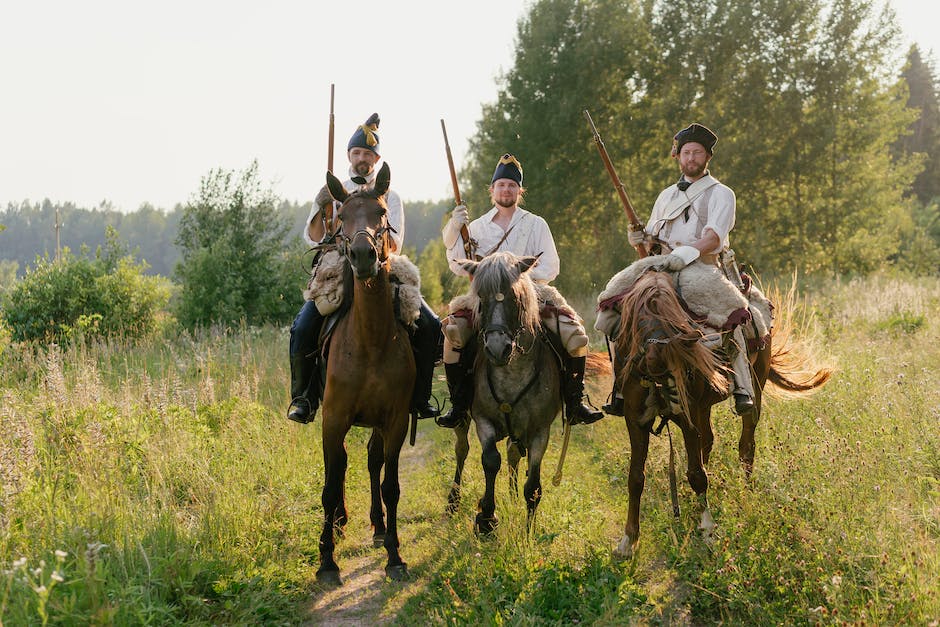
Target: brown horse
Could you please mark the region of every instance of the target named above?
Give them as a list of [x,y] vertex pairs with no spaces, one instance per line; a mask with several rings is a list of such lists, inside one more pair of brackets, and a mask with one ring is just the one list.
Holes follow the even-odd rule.
[[[715,524],[708,508],[707,497],[708,478],[705,470],[714,442],[711,420],[711,407],[728,396],[728,370],[720,356],[704,343],[701,329],[692,323],[677,297],[671,273],[647,271],[636,282],[621,303],[621,327],[615,342],[619,366],[617,375],[622,391],[631,451],[628,485],[629,503],[625,533],[614,552],[615,558],[628,559],[634,555],[639,536],[640,500],[645,481],[645,468],[653,419],[657,416],[680,426],[687,455],[687,479],[697,495],[701,509],[700,529],[708,540]],[[760,415],[762,391],[768,381],[785,396],[805,396],[825,383],[831,375],[831,369],[815,367],[806,356],[795,350],[788,331],[775,329],[749,356],[755,393],[755,408],[742,415],[742,429],[738,447],[740,460],[748,476],[753,468],[755,449],[755,431]]]
[[[325,519],[319,543],[320,561],[317,578],[321,583],[341,584],[338,566],[334,560],[334,533],[340,533],[348,518],[344,496],[347,456],[344,439],[352,426],[370,427],[373,431],[367,446],[371,494],[370,518],[374,532],[373,546],[384,545],[388,555],[386,574],[395,581],[407,577],[407,565],[400,557],[397,527],[397,511],[400,494],[399,477],[399,456],[407,432],[411,394],[415,376],[415,364],[407,331],[396,319],[389,277],[388,259],[390,248],[385,196],[391,179],[387,163],[378,172],[373,190],[348,193],[334,175],[327,173],[328,188],[333,197],[342,203],[338,213],[341,229],[337,235],[337,247],[347,260],[353,286],[350,309],[337,324],[332,335],[327,364],[322,411],[322,439],[325,473],[322,497]],[[384,465],[384,478],[380,478]]]
[[[507,439],[507,454],[511,487],[516,489],[517,467],[522,457],[526,456],[528,467],[523,492],[527,508],[527,529],[531,528],[542,494],[541,463],[548,444],[551,425],[562,409],[561,384],[559,364],[542,330],[538,301],[534,284],[528,274],[538,257],[519,257],[507,252],[496,252],[479,261],[464,261],[461,266],[472,276],[471,291],[478,299],[479,336],[476,341],[477,353],[474,369],[474,396],[471,413],[482,449],[481,459],[485,477],[485,491],[479,502],[474,527],[476,534],[488,535],[496,528],[495,501],[495,481],[501,466],[501,456],[497,447],[500,440]],[[448,498],[450,512],[459,504],[461,476],[469,448],[467,423],[456,429],[457,466],[453,486]]]

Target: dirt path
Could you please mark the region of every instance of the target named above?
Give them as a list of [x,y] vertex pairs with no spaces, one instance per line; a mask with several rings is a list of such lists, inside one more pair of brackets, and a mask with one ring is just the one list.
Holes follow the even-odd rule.
[[[384,569],[387,557],[384,548],[373,549],[370,537],[348,537],[337,545],[337,560],[342,570],[343,585],[335,588],[314,588],[304,625],[332,627],[363,626],[376,627],[391,624],[396,610],[420,589],[422,582],[408,582],[401,584],[386,583]],[[410,470],[424,465],[429,456],[432,441],[419,435],[413,448],[406,443],[402,450],[400,477],[406,477]]]

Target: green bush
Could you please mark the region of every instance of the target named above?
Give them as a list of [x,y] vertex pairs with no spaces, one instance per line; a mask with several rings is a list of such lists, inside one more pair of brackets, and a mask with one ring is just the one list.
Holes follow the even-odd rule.
[[37,259],[35,267],[28,270],[25,276],[14,283],[6,295],[2,316],[14,341],[67,341],[78,335],[89,336],[144,335],[155,330],[159,316],[169,300],[170,288],[167,279],[143,275],[147,265],[126,255],[117,243],[116,233],[109,227],[107,244],[104,250],[99,248],[94,257],[75,256],[66,248],[60,261],[51,261],[46,257]]

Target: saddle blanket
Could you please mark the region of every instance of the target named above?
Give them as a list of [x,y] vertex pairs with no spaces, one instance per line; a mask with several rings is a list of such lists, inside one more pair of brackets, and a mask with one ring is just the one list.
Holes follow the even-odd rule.
[[[343,301],[343,278],[346,259],[335,250],[328,250],[321,255],[316,265],[303,295],[306,301],[314,301],[321,314],[325,317],[337,310]],[[406,256],[393,254],[389,256],[390,268],[390,280],[399,285],[398,295],[400,303],[398,310],[400,322],[412,328],[418,318],[422,300],[420,289],[420,274],[416,265]]]
[[[701,324],[718,331],[730,330],[746,322],[752,322],[744,326],[745,336],[760,338],[768,336],[772,327],[773,306],[760,290],[751,283],[743,292],[728,280],[717,266],[696,261],[679,271],[675,281],[677,292],[688,309]],[[594,327],[609,337],[615,337],[619,329],[620,317],[620,302],[636,281],[643,273],[663,263],[667,255],[655,255],[638,260],[612,277],[597,298],[598,312]]]

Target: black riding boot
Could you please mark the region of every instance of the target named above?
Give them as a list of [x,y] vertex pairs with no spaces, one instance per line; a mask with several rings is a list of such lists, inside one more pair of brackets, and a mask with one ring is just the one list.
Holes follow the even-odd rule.
[[295,355],[290,358],[291,374],[291,402],[288,413],[288,418],[298,423],[305,424],[313,421],[319,404],[319,367],[317,361],[314,357],[307,357],[303,355]]
[[567,414],[570,424],[590,424],[604,417],[604,413],[584,403],[584,377],[586,361],[586,357],[568,357],[564,377],[564,394]]
[[468,411],[472,403],[474,382],[471,369],[464,364],[464,355],[456,364],[445,364],[445,370],[452,408],[447,414],[437,417],[436,422],[440,427],[455,428],[468,420]]
[[624,399],[620,396],[621,390],[618,382],[620,373],[623,367],[622,360],[618,355],[613,360],[612,368],[613,372],[613,386],[610,397],[610,403],[602,406],[603,412],[609,415],[621,416],[625,416]]
[[441,334],[440,321],[422,300],[422,305],[417,322],[417,328],[412,338],[412,346],[415,358],[416,374],[411,406],[421,419],[436,417],[440,415],[440,410],[430,403],[434,371]]

